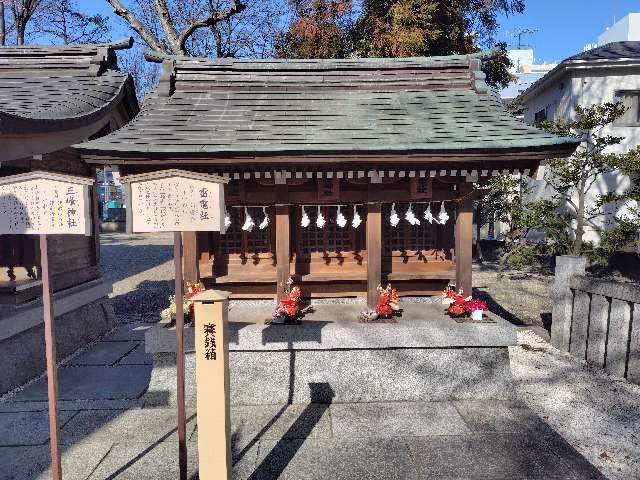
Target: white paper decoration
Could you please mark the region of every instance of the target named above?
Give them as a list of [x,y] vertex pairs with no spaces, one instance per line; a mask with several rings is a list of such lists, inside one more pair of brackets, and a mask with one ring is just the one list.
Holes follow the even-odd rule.
[[354,204],[353,210],[352,227],[356,230],[362,222],[362,220],[357,210],[357,208]]
[[434,220],[434,219],[433,215],[431,211],[431,207],[430,203],[429,203],[426,210],[425,210],[423,218],[429,222],[429,224],[432,224]]
[[319,206],[317,207],[317,211],[316,226],[319,228],[323,228],[326,223],[326,221],[321,211],[321,207]]
[[395,227],[399,224],[400,220],[400,219],[395,209],[395,203],[393,203],[391,209],[389,221],[392,226]]
[[444,200],[441,204],[441,208],[439,213],[438,216],[438,222],[442,225],[446,224],[449,218],[449,216],[446,211],[444,204]]
[[303,228],[307,228],[310,225],[311,221],[307,213],[306,214],[305,208],[306,207],[302,206],[302,215],[300,224]]
[[266,210],[266,207],[263,206],[263,214],[264,216],[262,221],[258,226],[259,229],[264,230],[269,224],[269,217]]
[[225,234],[228,229],[231,225],[232,223],[230,215],[227,209],[225,207],[224,218],[224,222],[222,227],[221,228],[220,232],[221,234]]
[[245,210],[245,221],[242,227],[241,227],[243,231],[250,232],[251,232],[255,224],[246,207],[245,206],[244,212]]
[[410,202],[408,209],[405,214],[405,220],[409,222],[412,226],[420,225],[420,221],[415,215],[412,209],[412,205]]
[[336,223],[340,228],[344,228],[346,226],[347,222],[347,221],[346,217],[342,214],[340,205],[337,208],[337,212]]

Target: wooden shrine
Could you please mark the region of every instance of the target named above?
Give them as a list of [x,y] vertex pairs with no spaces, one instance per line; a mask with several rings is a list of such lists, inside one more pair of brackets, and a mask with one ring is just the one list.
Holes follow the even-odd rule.
[[[31,172],[37,170],[87,177],[95,177],[92,167],[82,162],[78,151],[71,149],[70,145],[105,135],[127,123],[139,110],[132,78],[117,69],[116,50],[131,48],[132,38],[124,40],[107,44],[89,45],[0,47],[0,177]],[[101,278],[96,193],[90,188],[91,201],[90,208],[94,219],[92,235],[88,237],[60,235],[48,238],[51,261],[52,289],[59,291]],[[40,263],[37,237],[21,235],[0,235],[0,303],[17,304],[37,297],[40,293]]]
[[[403,295],[437,294],[450,280],[470,292],[474,185],[494,176],[534,172],[542,160],[569,155],[577,146],[576,140],[557,137],[519,122],[505,111],[496,93],[486,86],[479,56],[384,59],[309,60],[245,60],[174,57],[148,52],[146,59],[164,64],[159,89],[148,97],[136,121],[107,136],[77,146],[86,162],[96,165],[116,163],[127,176],[171,167],[221,175],[230,181],[225,185],[226,233],[185,233],[185,277],[232,292],[234,297],[272,297],[291,274],[309,296],[367,296],[370,304],[375,301],[377,285],[392,281]],[[357,212],[362,223],[352,221]],[[394,210],[399,222],[392,224]],[[427,210],[437,219],[431,222]]]

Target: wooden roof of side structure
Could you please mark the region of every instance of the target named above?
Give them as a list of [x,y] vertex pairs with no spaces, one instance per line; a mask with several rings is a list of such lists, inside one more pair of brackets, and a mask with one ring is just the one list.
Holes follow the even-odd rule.
[[133,40],[129,38],[117,42],[91,45],[0,47],[0,143],[3,147],[3,161],[52,151],[83,140],[94,134],[110,121],[116,109],[122,109],[123,123],[138,113],[139,108],[132,79],[129,75],[118,70],[115,51],[130,48]]
[[524,124],[507,113],[496,93],[486,86],[478,55],[381,59],[307,60],[250,60],[167,57],[147,51],[146,59],[163,63],[164,69],[159,88],[148,96],[142,110],[135,120],[112,134],[77,146],[86,160],[101,163],[120,159],[123,163],[175,161],[218,163],[249,163],[277,158],[277,162],[313,160],[314,156],[330,155],[335,159],[353,160],[357,156],[413,155],[418,162],[432,157],[457,159],[478,156],[488,158],[504,155],[513,160],[530,160],[569,155],[579,143],[574,139],[562,138]]

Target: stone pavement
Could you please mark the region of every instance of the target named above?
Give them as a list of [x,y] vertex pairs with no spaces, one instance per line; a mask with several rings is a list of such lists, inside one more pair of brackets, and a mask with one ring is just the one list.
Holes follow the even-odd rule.
[[[240,406],[232,408],[232,441],[235,479],[508,479],[592,479],[605,478],[544,422],[524,406],[507,401],[347,403]],[[116,479],[177,479],[177,448],[176,417],[174,409],[144,408],[142,397],[149,382],[151,358],[143,349],[144,332],[150,324],[132,323],[123,325],[100,341],[65,361],[59,371],[64,478],[97,480]],[[0,401],[0,480],[50,479],[46,402],[46,381],[42,377]],[[194,411],[188,411],[189,469],[191,478],[197,478],[197,425]]]

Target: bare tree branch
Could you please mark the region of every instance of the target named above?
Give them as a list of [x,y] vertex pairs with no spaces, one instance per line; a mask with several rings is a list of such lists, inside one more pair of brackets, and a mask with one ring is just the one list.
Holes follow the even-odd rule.
[[114,9],[114,13],[124,19],[140,36],[149,46],[150,48],[167,53],[172,53],[174,52],[169,52],[165,46],[148,28],[143,25],[141,21],[118,0],[106,0]]
[[226,10],[212,12],[210,16],[195,21],[188,25],[180,34],[178,38],[178,46],[181,54],[187,54],[186,47],[186,43],[189,38],[197,29],[205,27],[210,27],[214,26],[218,23],[227,20],[232,17],[232,16],[245,10],[246,6],[241,0],[233,0],[231,6]]
[[166,0],[155,0],[155,8],[161,24],[166,35],[167,40],[171,46],[173,53],[178,53],[179,47],[177,31],[176,30],[167,5]]

